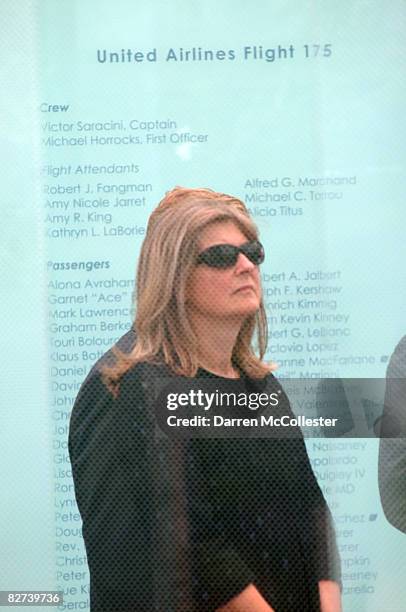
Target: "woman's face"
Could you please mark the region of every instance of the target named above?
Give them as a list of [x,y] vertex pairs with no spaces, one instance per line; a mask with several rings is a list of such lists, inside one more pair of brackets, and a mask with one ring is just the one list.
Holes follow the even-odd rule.
[[[204,316],[219,319],[237,318],[243,320],[249,315],[253,314],[259,309],[261,297],[259,270],[244,254],[240,253],[234,266],[224,269],[210,267],[204,263],[196,265],[188,281],[187,288],[187,300],[188,308]],[[229,244],[236,246],[241,246],[249,240],[232,221],[223,221],[214,223],[203,230],[199,240],[199,253],[214,245]]]

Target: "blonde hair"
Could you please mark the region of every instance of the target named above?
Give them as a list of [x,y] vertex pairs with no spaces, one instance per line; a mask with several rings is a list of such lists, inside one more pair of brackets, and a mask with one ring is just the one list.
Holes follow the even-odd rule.
[[[232,221],[249,240],[257,239],[258,232],[243,202],[237,198],[207,189],[189,189],[177,187],[166,194],[150,216],[138,263],[136,290],[136,314],[133,326],[136,333],[136,343],[130,353],[124,353],[114,346],[112,350],[116,360],[113,366],[104,365],[101,369],[104,382],[114,395],[118,394],[120,377],[138,362],[165,363],[177,374],[189,377],[195,376],[199,366],[197,358],[198,340],[191,327],[185,302],[186,283],[196,263],[199,236],[204,228],[216,222]],[[262,361],[267,346],[267,321],[262,298],[260,308],[255,314],[249,315],[241,326],[232,355],[233,364],[253,378],[262,378],[273,368]],[[257,334],[259,358],[255,353],[251,343],[256,329]]]

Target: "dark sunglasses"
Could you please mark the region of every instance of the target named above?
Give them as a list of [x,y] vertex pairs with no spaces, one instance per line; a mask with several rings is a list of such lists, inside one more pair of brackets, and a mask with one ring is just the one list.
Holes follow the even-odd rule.
[[234,266],[236,263],[240,252],[243,254],[254,264],[259,265],[264,261],[265,255],[263,246],[259,241],[254,240],[244,244],[239,247],[229,244],[221,244],[210,247],[199,254],[197,260],[197,264],[201,264],[203,263],[210,267],[217,268],[228,268]]

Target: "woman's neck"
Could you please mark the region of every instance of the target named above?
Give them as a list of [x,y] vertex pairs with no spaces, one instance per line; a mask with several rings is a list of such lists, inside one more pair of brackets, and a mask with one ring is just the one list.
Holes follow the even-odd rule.
[[241,377],[238,369],[231,365],[230,368],[220,367],[216,364],[207,364],[199,359],[199,367],[204,370],[211,373],[224,378],[233,379],[238,379]]
[[215,374],[229,378],[239,378],[240,376],[238,371],[232,363],[232,357],[233,351],[241,325],[241,319],[233,319],[215,320],[199,315],[199,313],[194,313],[191,317],[191,324],[198,341],[198,365],[202,368],[207,370]]

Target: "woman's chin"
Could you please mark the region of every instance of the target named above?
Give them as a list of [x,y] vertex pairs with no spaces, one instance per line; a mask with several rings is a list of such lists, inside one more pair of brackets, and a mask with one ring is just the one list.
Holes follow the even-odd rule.
[[254,302],[251,304],[245,304],[239,308],[235,308],[231,313],[230,311],[230,316],[232,316],[239,317],[243,319],[248,317],[257,313],[260,307],[259,303]]

